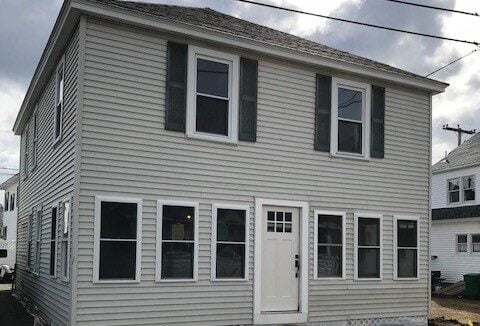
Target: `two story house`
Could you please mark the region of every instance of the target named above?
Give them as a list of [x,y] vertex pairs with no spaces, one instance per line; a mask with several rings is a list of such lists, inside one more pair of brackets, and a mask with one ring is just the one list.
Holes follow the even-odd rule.
[[442,160],[433,165],[432,174],[432,227],[431,238],[432,270],[440,271],[446,282],[457,282],[463,280],[463,275],[470,273],[480,273],[480,200],[479,196],[480,190],[479,186],[480,174],[480,133],[477,133],[451,152]]
[[21,156],[17,294],[35,304],[42,318],[53,325],[246,325],[256,324],[365,325],[387,323],[427,325],[429,293],[429,202],[432,95],[445,91],[446,84],[208,9],[110,0],[71,0],[64,3],[14,125],[15,134],[21,135]]
[[18,213],[18,203],[17,199],[18,193],[19,174],[15,174],[0,184],[0,190],[3,190],[4,194],[4,205],[2,208],[3,212],[0,212],[0,280],[9,279],[13,274],[15,264],[16,254],[17,219]]

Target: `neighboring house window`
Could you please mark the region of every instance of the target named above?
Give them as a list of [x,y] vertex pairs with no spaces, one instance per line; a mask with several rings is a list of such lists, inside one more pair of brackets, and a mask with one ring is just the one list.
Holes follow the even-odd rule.
[[480,253],[480,234],[472,234],[472,238],[471,243],[472,250],[470,250],[474,253]]
[[6,192],[5,195],[4,199],[5,207],[5,211],[9,211],[9,205],[10,207],[9,203],[10,197],[9,192]]
[[345,274],[345,213],[336,212],[315,211],[315,228],[316,250],[314,250],[316,258],[314,258],[316,270],[315,277],[322,278],[343,278]]
[[57,249],[57,232],[58,210],[58,205],[57,207],[56,205],[52,207],[51,214],[51,223],[50,252],[49,271],[50,275],[56,277]]
[[395,232],[395,250],[396,278],[402,279],[403,278],[418,278],[418,218],[394,218],[395,226],[394,225]]
[[61,279],[64,281],[68,281],[69,277],[70,250],[70,232],[71,210],[71,204],[70,200],[66,200],[61,203],[61,217],[60,248],[60,265]]
[[382,234],[381,227],[382,229],[381,216],[379,215],[369,215],[363,214],[359,215],[355,214],[356,222],[356,262],[356,277],[359,279],[381,279],[382,242],[381,238]]
[[223,279],[231,279],[246,280],[248,277],[248,213],[248,206],[222,205],[213,204],[212,207],[212,262],[211,266],[212,280]]
[[56,72],[56,77],[55,100],[55,105],[54,128],[54,141],[55,143],[61,139],[63,126],[63,111],[64,89],[64,63],[63,58],[57,67]]
[[142,200],[134,198],[95,197],[95,239],[94,262],[94,282],[140,282],[142,215]]
[[15,208],[15,193],[12,193],[10,197],[10,209],[12,212]]
[[473,176],[466,176],[468,177],[463,177],[463,200],[466,201],[474,201],[475,199],[475,180]]
[[187,119],[187,135],[200,138],[232,142],[238,141],[238,101],[239,57],[234,55],[201,48],[194,46],[189,46],[188,72]]
[[41,246],[41,225],[42,211],[37,211],[35,215],[35,228],[34,235],[35,239],[34,260],[33,272],[38,275],[39,273],[40,262]]
[[343,154],[364,157],[369,157],[370,137],[370,99],[371,85],[342,79],[332,78],[332,123],[331,146],[333,154]]
[[467,234],[459,234],[456,236],[457,242],[457,252],[460,253],[464,253],[468,252],[468,238]]
[[38,148],[37,150],[38,145],[37,126],[37,112],[35,112],[33,116],[33,126],[32,124],[33,131],[32,129],[33,137],[32,135],[33,140],[32,147],[32,169],[34,169],[36,167],[37,163],[37,158]]
[[8,230],[7,226],[4,226],[3,229],[2,233],[3,235],[3,239],[4,239],[6,240],[8,236]]
[[157,268],[156,277],[157,281],[164,280],[197,280],[198,235],[198,203],[165,201],[158,201],[157,240]]

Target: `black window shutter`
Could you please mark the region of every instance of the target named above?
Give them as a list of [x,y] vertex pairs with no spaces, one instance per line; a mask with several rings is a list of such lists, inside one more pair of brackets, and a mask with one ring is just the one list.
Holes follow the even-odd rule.
[[165,129],[175,131],[185,132],[186,108],[187,78],[187,45],[170,42],[167,43],[167,66],[166,89],[166,100],[165,125]]
[[241,58],[240,63],[240,91],[239,96],[240,100],[239,105],[239,140],[252,142],[256,142],[257,114],[257,92],[258,70],[258,62],[255,60]]
[[385,109],[385,89],[382,87],[372,86],[371,111],[371,152],[370,156],[374,158],[384,158],[384,131]]
[[317,74],[316,79],[316,92],[315,115],[315,129],[314,150],[328,152],[330,151],[330,136],[331,114],[331,85],[332,79],[331,77]]

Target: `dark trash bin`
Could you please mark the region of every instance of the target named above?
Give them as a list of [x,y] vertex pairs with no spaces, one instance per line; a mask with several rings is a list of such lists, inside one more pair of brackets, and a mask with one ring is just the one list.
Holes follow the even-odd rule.
[[480,273],[472,273],[464,275],[465,287],[465,298],[470,299],[475,299],[480,300]]

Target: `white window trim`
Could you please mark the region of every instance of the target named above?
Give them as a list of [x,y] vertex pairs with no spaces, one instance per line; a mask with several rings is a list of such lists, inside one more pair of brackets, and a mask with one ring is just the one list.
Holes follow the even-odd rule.
[[[454,237],[455,249],[455,253],[459,255],[468,255],[470,251],[469,249],[470,245],[470,238],[468,233],[455,233]],[[467,241],[466,244],[467,250],[464,252],[460,252],[458,249],[458,236],[461,236],[459,235],[464,235],[467,237]]]
[[[142,207],[143,200],[139,198],[117,197],[103,196],[95,196],[95,209],[94,232],[94,254],[93,277],[93,283],[98,284],[113,283],[111,284],[120,283],[140,283],[141,279],[141,263],[142,241],[142,221],[143,205]],[[135,279],[132,280],[128,279],[103,280],[99,279],[100,246],[101,211],[101,204],[103,201],[125,203],[133,203],[137,204],[137,231],[136,262]]]
[[[394,271],[394,280],[403,281],[410,281],[414,280],[418,281],[420,278],[420,249],[419,251],[420,245],[420,225],[419,221],[420,221],[419,217],[413,216],[409,216],[395,215],[393,220],[394,224],[393,232],[394,232],[393,236],[394,242],[394,267],[393,265]],[[398,228],[397,224],[398,224],[397,220],[403,220],[416,221],[417,225],[417,245],[415,249],[417,250],[417,267],[416,265],[417,273],[417,277],[407,277],[409,278],[402,277],[398,277]],[[410,247],[411,250],[415,247]]]
[[[72,214],[73,210],[72,203],[73,202],[70,196],[63,199],[60,203],[59,208],[60,206],[61,214],[57,209],[57,216],[61,216],[60,223],[57,222],[57,229],[60,224],[61,226],[60,233],[57,232],[57,235],[59,235],[59,239],[57,239],[57,242],[60,243],[60,277],[61,281],[65,282],[69,282],[70,270],[70,263],[71,257],[70,259],[71,237],[71,228]],[[70,208],[68,223],[68,237],[64,240],[63,233],[63,229],[65,228],[64,221],[64,214],[63,205],[68,201]],[[67,242],[67,261],[66,259],[67,270],[66,268],[67,276],[63,275],[63,266],[62,261],[63,257],[61,255],[62,243]]]
[[[225,204],[217,203],[213,203],[212,206],[211,248],[211,281],[248,281],[249,277],[249,221],[250,219],[249,206],[243,205]],[[217,234],[217,213],[218,209],[224,209],[241,210],[245,211],[245,239],[244,243],[245,249],[244,274],[244,278],[216,278],[216,256]]]
[[[308,284],[309,280],[308,275],[308,271],[309,219],[309,202],[255,198],[255,202],[254,255],[254,262],[261,262],[254,264],[254,299],[253,320],[254,324],[275,324],[298,323],[306,323],[308,319],[308,301],[309,293]],[[261,278],[262,268],[261,264],[262,250],[263,207],[263,206],[280,206],[300,208],[299,220],[299,242],[300,261],[299,294],[299,308],[298,312],[288,313],[262,313],[261,308]]]
[[[195,138],[212,141],[230,143],[234,144],[238,143],[238,119],[239,91],[239,56],[213,50],[190,45],[188,49],[187,87],[186,133],[186,137]],[[224,63],[229,65],[229,123],[228,128],[229,134],[226,136],[204,133],[196,131],[196,74],[197,70],[196,61],[197,58],[203,58],[212,61]]]
[[33,262],[32,264],[33,256],[33,252],[32,254],[33,248],[33,243],[34,241],[33,236],[33,232],[34,216],[35,212],[32,210],[28,216],[27,226],[28,234],[27,232],[28,237],[27,242],[27,262],[28,270],[29,272],[33,272]]
[[25,140],[24,144],[23,161],[23,179],[25,179],[28,177],[29,173],[29,148],[30,150],[29,143],[29,123],[27,123],[25,127]]
[[[53,240],[51,238],[51,229],[50,231],[50,235],[49,239],[50,247],[51,247],[53,241],[54,243],[55,247],[54,266],[54,273],[52,276],[50,273],[50,264],[49,267],[49,276],[53,279],[57,278],[58,260],[58,245],[59,235],[58,237],[59,230],[58,225],[59,227],[59,213],[60,207],[59,203],[56,203],[51,205],[50,218],[52,218],[52,214],[53,208],[56,208],[56,216],[54,217],[56,222],[56,226],[55,239]],[[49,255],[49,265],[50,263],[50,257]],[[50,254],[51,256],[51,252],[50,250]],[[52,227],[52,225],[49,226]]]
[[[332,104],[331,113],[331,133],[330,137],[331,141],[331,155],[341,157],[361,159],[366,160],[370,160],[370,146],[371,134],[370,130],[371,110],[371,85],[366,83],[359,82],[340,78],[332,77],[332,90],[331,99],[332,97],[331,106]],[[338,89],[339,87],[361,91],[363,95],[363,102],[364,106],[362,112],[362,154],[343,152],[338,152]]]
[[472,255],[480,255],[480,251],[474,251],[473,249],[473,245],[476,244],[480,244],[480,242],[475,242],[474,244],[473,240],[473,236],[476,235],[480,235],[480,232],[476,233],[474,233],[470,234],[470,245],[469,250]]
[[[53,142],[53,147],[61,141],[63,134],[63,118],[64,110],[65,88],[65,57],[63,56],[60,60],[56,67],[55,72],[55,96],[54,109]],[[62,100],[60,103],[58,97],[58,92],[59,82],[58,73],[62,68],[63,88],[63,93]],[[61,108],[60,121],[59,128],[60,128],[58,138],[55,134],[56,132],[57,118],[57,110],[58,104],[61,104]]]
[[[471,204],[475,204],[477,201],[476,181],[476,177],[475,173],[470,175],[460,176],[449,178],[446,181],[446,202],[448,206],[461,206],[466,204],[470,205]],[[469,189],[473,189],[475,192],[475,199],[471,200],[465,200],[464,190],[465,191],[463,180],[465,178],[473,178],[475,185],[473,188],[467,188]],[[455,202],[450,202],[450,197],[449,182],[453,180],[458,180],[459,184],[459,201]]]
[[[199,225],[199,203],[197,202],[184,201],[166,200],[157,200],[157,225],[156,232],[157,230],[156,241],[156,260],[155,281],[164,283],[173,282],[194,282],[198,281],[198,269]],[[163,211],[163,205],[171,206],[194,207],[194,212],[195,216],[194,221],[194,251],[193,274],[193,279],[185,279],[181,278],[175,279],[161,279],[162,251],[162,233]]]
[[[326,281],[331,280],[342,280],[346,279],[346,226],[346,212],[335,211],[321,210],[315,210],[314,213],[314,275],[313,279],[316,280]],[[342,277],[318,277],[318,219],[318,215],[334,215],[342,217]]]
[[[354,280],[362,282],[365,281],[382,281],[383,279],[383,214],[368,213],[356,212],[354,215]],[[379,278],[359,278],[358,275],[358,218],[374,218],[379,219],[380,237],[380,248],[379,267],[380,269]]]
[[38,105],[37,105],[33,114],[32,117],[33,132],[32,139],[32,155],[31,153],[32,161],[32,171],[36,168],[37,164],[38,146]]
[[41,247],[41,240],[42,218],[42,209],[41,207],[37,209],[36,209],[34,213],[34,226],[35,230],[34,235],[34,248],[33,267],[32,274],[39,277],[40,269]]

